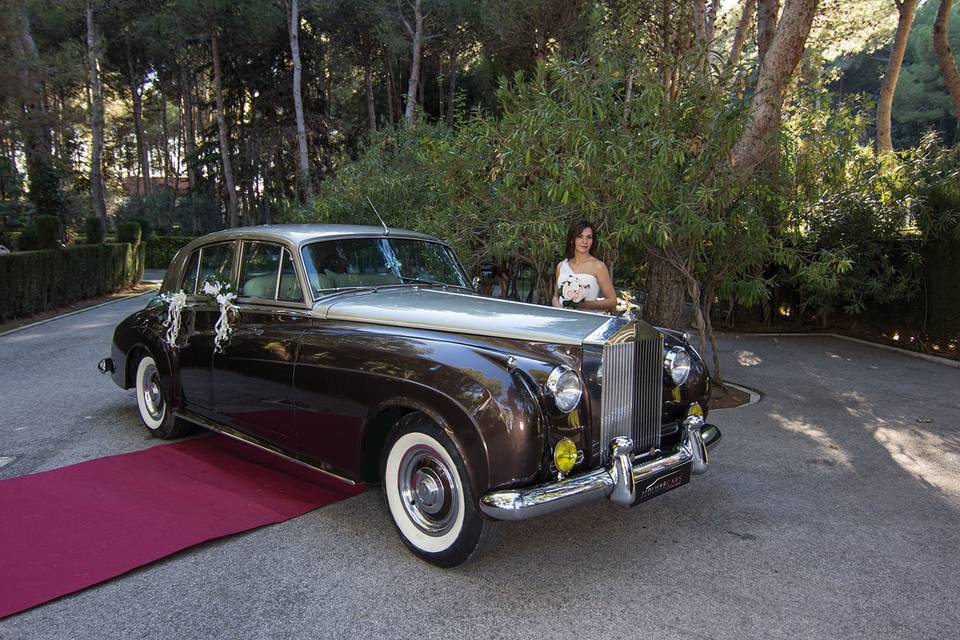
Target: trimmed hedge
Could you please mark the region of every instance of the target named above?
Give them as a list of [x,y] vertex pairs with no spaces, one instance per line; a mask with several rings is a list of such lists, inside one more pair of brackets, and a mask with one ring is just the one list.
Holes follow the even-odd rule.
[[960,340],[960,275],[960,237],[947,237],[932,242],[927,246],[925,254],[928,300],[928,319],[927,330],[932,339],[945,341]]
[[143,236],[141,226],[136,222],[121,222],[116,225],[117,235],[118,241],[122,243],[139,244]]
[[85,241],[86,244],[100,244],[104,242],[106,232],[105,225],[102,219],[97,216],[85,217],[83,226]]
[[125,244],[80,245],[54,250],[20,252],[0,256],[0,322],[10,319],[28,316],[84,299],[104,295],[136,284],[142,276],[145,252],[142,245]]
[[195,238],[187,236],[155,236],[144,239],[143,243],[146,247],[145,267],[151,269],[166,269],[179,249],[190,242]]

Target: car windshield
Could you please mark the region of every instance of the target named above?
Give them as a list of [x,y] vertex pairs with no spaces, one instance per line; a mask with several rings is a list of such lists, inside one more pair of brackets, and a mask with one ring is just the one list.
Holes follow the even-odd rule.
[[302,251],[305,269],[311,286],[315,294],[333,290],[407,284],[434,284],[468,288],[468,278],[452,251],[443,244],[422,240],[398,238],[347,238],[317,242],[305,246]]

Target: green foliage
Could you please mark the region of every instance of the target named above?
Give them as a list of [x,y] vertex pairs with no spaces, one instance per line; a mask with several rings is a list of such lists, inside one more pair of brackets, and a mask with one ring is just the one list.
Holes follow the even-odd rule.
[[29,164],[30,185],[29,196],[39,214],[60,218],[64,217],[67,212],[67,207],[64,194],[62,190],[60,172],[51,162],[38,160]]
[[105,237],[105,226],[101,218],[97,216],[89,216],[84,219],[84,235],[86,244],[99,244],[103,242]]
[[57,250],[18,252],[0,256],[0,322],[14,318],[25,317],[79,300],[102,295],[129,287],[137,283],[142,275],[144,251],[142,246],[132,246],[128,244],[80,245]]
[[27,251],[36,250],[39,245],[35,229],[32,225],[28,225],[16,238],[15,247],[17,251]]
[[336,178],[325,180],[318,185],[314,209],[287,212],[290,221],[312,221],[328,223],[343,223],[379,226],[378,213],[388,225],[425,230],[423,215],[429,201],[435,196],[436,182],[421,150],[426,141],[446,134],[443,128],[430,125],[420,125],[415,128],[384,129],[373,136],[368,147],[356,162],[347,162],[338,169]]
[[146,239],[143,244],[146,246],[145,263],[145,268],[152,269],[166,269],[179,249],[187,244],[194,239],[193,237],[181,236],[159,236],[155,235]]
[[137,223],[140,227],[142,236],[145,239],[150,237],[153,231],[151,223],[146,218],[138,217],[127,218],[127,222],[133,222]]
[[63,223],[59,217],[51,215],[37,215],[30,224],[34,232],[36,244],[30,248],[43,249],[52,249],[60,247],[63,234]]
[[117,237],[119,242],[136,245],[140,243],[142,236],[142,231],[138,222],[122,222],[117,224]]
[[[918,9],[911,30],[904,62],[898,82],[894,102],[893,115],[897,122],[909,125],[921,132],[931,124],[938,125],[943,119],[955,116],[932,43],[932,32],[940,2],[923,2]],[[960,13],[952,11],[948,20],[949,39],[952,50],[957,52],[960,47]]]
[[160,189],[147,196],[136,195],[128,197],[117,210],[115,215],[120,219],[139,222],[145,238],[154,233],[173,235],[184,233],[199,235],[222,228],[223,224],[221,212],[215,200],[202,193],[191,193],[179,196],[170,189]]
[[953,342],[955,350],[960,344],[960,292],[960,236],[939,238],[927,244],[924,250],[924,259],[927,266],[925,286],[926,315],[926,333],[931,339],[940,341],[945,344]]

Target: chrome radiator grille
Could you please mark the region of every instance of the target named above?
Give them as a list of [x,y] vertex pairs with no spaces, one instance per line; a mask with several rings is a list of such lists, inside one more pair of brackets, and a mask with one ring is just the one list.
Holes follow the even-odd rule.
[[661,434],[663,341],[660,337],[654,339],[634,340],[604,345],[602,353],[601,414],[601,449],[604,460],[609,457],[608,444],[613,438],[619,436],[629,436],[635,441],[634,453],[640,453],[660,445]]

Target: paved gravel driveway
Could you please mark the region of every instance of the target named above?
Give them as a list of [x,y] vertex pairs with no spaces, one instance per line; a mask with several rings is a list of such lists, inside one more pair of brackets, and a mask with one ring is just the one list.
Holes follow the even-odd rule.
[[[538,638],[583,635],[593,638],[950,638],[960,629],[960,413],[960,370],[834,338],[723,337],[723,362],[728,378],[763,391],[761,403],[711,415],[724,432],[707,473],[679,490],[630,511],[599,503],[522,523],[492,525],[480,553],[464,567],[443,572],[417,560],[399,542],[376,490],[285,523],[203,545],[93,588],[0,621],[0,638],[435,638],[466,637]],[[138,423],[133,396],[94,371],[118,319],[144,304],[143,298],[114,304],[0,338],[0,457],[16,458],[0,469],[0,479],[154,445]]]

